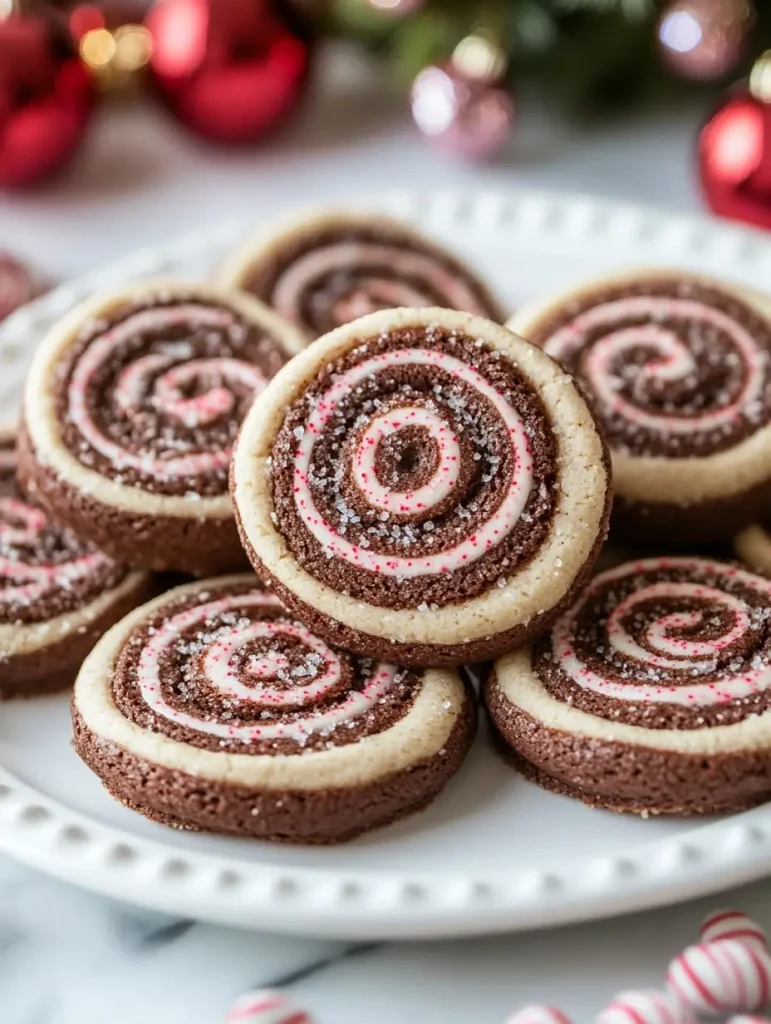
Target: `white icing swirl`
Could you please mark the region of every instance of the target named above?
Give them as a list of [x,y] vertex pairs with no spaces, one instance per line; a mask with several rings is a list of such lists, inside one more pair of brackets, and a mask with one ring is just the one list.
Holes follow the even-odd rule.
[[[315,399],[313,409],[298,440],[294,458],[294,500],[297,514],[328,556],[342,559],[353,566],[386,576],[410,578],[451,572],[475,561],[504,541],[518,522],[528,500],[533,484],[532,452],[524,421],[508,399],[467,363],[439,350],[415,348],[384,352],[367,359],[334,378],[330,387]],[[310,483],[314,446],[324,434],[339,406],[366,378],[404,366],[427,366],[472,389],[498,415],[506,431],[511,448],[512,473],[501,503],[469,537],[450,547],[432,554],[412,557],[379,553],[345,539],[323,516],[315,502]],[[430,410],[409,403],[375,417],[360,436],[352,461],[353,479],[373,509],[401,513],[430,510],[452,494],[458,480],[460,445],[452,425]],[[439,453],[438,465],[429,482],[415,491],[401,492],[384,485],[375,472],[376,447],[386,438],[411,425],[427,430]]]
[[[265,378],[257,366],[232,357],[210,358],[191,358],[189,346],[183,342],[155,342],[156,351],[131,359],[131,347],[138,337],[148,332],[162,339],[164,331],[182,326],[219,331],[233,330],[237,325],[236,317],[226,309],[185,303],[173,306],[161,306],[137,311],[92,341],[75,364],[68,394],[68,417],[90,447],[110,461],[117,470],[133,470],[155,479],[185,479],[224,470],[229,464],[231,452],[229,446],[213,446],[207,450],[183,451],[192,445],[181,440],[169,445],[169,455],[158,456],[150,445],[146,451],[131,451],[106,434],[92,416],[89,399],[93,384],[114,358],[127,363],[116,379],[113,395],[117,409],[130,425],[139,423],[144,406],[148,406],[171,424],[177,423],[189,429],[203,429],[232,414],[235,406],[233,384],[255,393],[265,386]],[[201,389],[190,398],[185,391]]]
[[[363,433],[354,456],[352,466],[353,478],[364,497],[373,507],[394,514],[422,513],[437,506],[451,494],[460,476],[461,453],[459,440],[451,425],[435,412],[419,406],[403,406],[374,418]],[[378,478],[375,466],[379,445],[386,439],[408,427],[425,427],[439,452],[438,466],[428,482],[415,490],[402,492],[384,486]]]
[[[552,633],[552,646],[555,660],[564,674],[578,686],[605,696],[631,702],[646,702],[706,707],[741,699],[767,690],[771,683],[771,665],[768,658],[757,656],[748,661],[741,657],[721,667],[718,659],[728,649],[747,636],[751,638],[758,625],[758,610],[737,595],[721,588],[721,583],[749,588],[768,602],[771,598],[771,582],[737,568],[712,561],[683,558],[665,558],[633,562],[599,575],[589,586],[578,603],[556,623]],[[611,609],[605,629],[605,656],[622,658],[624,678],[606,678],[584,661],[576,642],[580,614],[587,603],[623,579],[654,572],[665,578],[640,586]],[[679,602],[682,608],[650,621],[644,605],[654,601]],[[695,581],[666,579],[671,572],[694,574]],[[639,640],[629,634],[627,622],[637,623]],[[716,623],[728,619],[729,626],[715,636]],[[686,678],[712,676],[708,682],[686,682]],[[675,684],[671,683],[671,673],[682,673]],[[702,638],[695,632],[701,628]]]
[[[274,609],[282,607],[274,595],[261,591],[238,595],[230,595],[181,611],[153,630],[142,649],[137,668],[137,680],[142,700],[154,713],[178,725],[216,737],[248,743],[270,740],[290,739],[302,743],[313,733],[329,732],[371,710],[391,689],[398,673],[395,665],[374,664],[362,691],[351,691],[339,700],[323,703],[341,679],[341,656],[302,626],[283,618],[232,621],[232,613],[247,609]],[[243,724],[204,718],[171,705],[164,695],[160,672],[163,659],[180,644],[183,659],[187,653],[184,635],[197,628],[203,630],[201,670],[207,686],[236,705],[232,716],[237,718],[237,704],[283,708],[307,708],[305,715],[279,721],[261,720],[259,724]],[[255,640],[279,640],[283,637],[301,645],[311,657],[309,675],[295,680],[286,680],[287,660],[279,651],[269,651],[260,656],[250,655],[242,664],[242,653]],[[226,615],[227,625],[220,631],[216,622]]]
[[[605,411],[639,429],[666,434],[691,435],[694,430],[707,431],[727,429],[743,416],[753,419],[763,398],[769,356],[749,330],[722,310],[699,300],[648,295],[625,297],[597,304],[578,315],[544,341],[544,349],[556,359],[566,362],[578,357],[593,394]],[[727,365],[733,362],[742,369],[742,382],[734,395],[719,395],[716,407],[699,411],[678,410],[658,411],[645,403],[652,385],[682,382],[687,385],[698,380],[699,358],[693,347],[694,338],[715,336],[717,332],[726,337],[730,348],[723,354]],[[675,319],[689,325],[683,337],[663,326],[663,321]],[[630,359],[633,353],[648,350],[654,353],[640,368]],[[591,342],[585,353],[581,352],[589,334],[595,335],[598,331],[603,332]],[[644,323],[634,326],[618,327],[632,319],[644,319]],[[632,400],[624,393],[633,378]]]

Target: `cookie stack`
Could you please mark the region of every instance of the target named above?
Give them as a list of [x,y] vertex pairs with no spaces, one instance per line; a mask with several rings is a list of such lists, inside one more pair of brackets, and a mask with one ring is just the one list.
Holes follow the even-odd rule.
[[[494,662],[483,695],[498,741],[524,775],[551,789],[619,810],[695,813],[749,806],[770,797],[771,582],[719,559],[719,547],[739,531],[739,552],[771,547],[757,521],[771,505],[771,326],[759,297],[682,275],[640,273],[602,282],[519,314],[507,328],[490,290],[456,257],[392,220],[324,214],[253,241],[227,262],[216,287],[154,282],[96,300],[68,316],[40,346],[27,382],[18,451],[18,483],[27,505],[10,490],[0,526],[9,652],[0,670],[0,690],[7,695],[66,685],[80,664],[73,703],[76,749],[117,800],[164,824],[292,842],[337,843],[427,806],[460,767],[474,738],[477,700],[461,666]],[[612,507],[613,530],[640,548],[640,560],[590,577],[604,544]],[[196,578],[169,591],[168,572]]]

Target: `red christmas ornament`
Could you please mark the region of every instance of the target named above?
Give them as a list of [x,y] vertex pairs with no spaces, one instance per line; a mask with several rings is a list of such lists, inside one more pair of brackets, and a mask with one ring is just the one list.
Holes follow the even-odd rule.
[[682,77],[702,81],[717,80],[736,69],[744,53],[754,15],[750,0],[673,0],[663,9],[658,26],[658,38],[664,61],[674,72]]
[[306,84],[310,55],[308,43],[296,33],[274,5],[266,0],[158,0],[145,21],[153,39],[149,70],[156,89],[176,117],[191,130],[214,141],[225,143],[254,142],[283,123],[296,107]]
[[512,98],[507,91],[491,84],[482,78],[470,78],[452,64],[442,67],[431,65],[420,72],[413,84],[411,97],[413,118],[422,133],[439,147],[458,155],[474,159],[483,159],[495,156],[502,150],[511,133],[514,110]]
[[24,15],[13,10],[0,24],[0,187],[14,187],[31,184],[51,174],[72,154],[80,142],[89,123],[94,103],[93,84],[64,25],[55,14],[40,12]]
[[748,86],[740,86],[727,95],[702,129],[699,139],[699,166],[702,189],[709,205],[716,214],[771,229],[771,50],[758,61],[753,71]]

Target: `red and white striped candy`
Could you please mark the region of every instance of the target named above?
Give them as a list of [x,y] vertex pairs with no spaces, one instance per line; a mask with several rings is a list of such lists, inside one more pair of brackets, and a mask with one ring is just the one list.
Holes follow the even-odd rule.
[[741,912],[733,910],[728,910],[715,913],[706,918],[701,928],[701,940],[705,943],[733,939],[747,943],[754,943],[759,945],[764,949],[768,949],[768,941],[762,927]]
[[553,1007],[542,1005],[528,1005],[508,1018],[505,1024],[572,1024],[569,1018],[561,1011]]
[[766,1018],[750,1015],[739,1015],[731,1017],[726,1024],[771,1024],[771,1021]]
[[767,952],[755,944],[748,944],[731,938],[720,941],[690,946],[671,963],[667,977],[668,989],[684,1004],[697,1014],[710,1015],[722,1013],[755,1012],[766,1006],[771,996],[771,958]]
[[237,999],[225,1018],[225,1024],[315,1024],[314,1019],[304,1010],[300,1008],[282,992],[269,990],[260,990],[247,993]]
[[597,1017],[597,1024],[693,1024],[695,1019],[691,1011],[686,1007],[671,993],[648,991],[640,992],[626,991],[617,995]]

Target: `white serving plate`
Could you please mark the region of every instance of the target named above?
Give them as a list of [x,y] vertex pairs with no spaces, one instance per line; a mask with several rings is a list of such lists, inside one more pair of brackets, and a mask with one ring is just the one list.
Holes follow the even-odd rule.
[[[70,743],[68,698],[61,696],[2,706],[0,714],[0,849],[66,880],[123,900],[178,914],[248,927],[341,937],[420,937],[475,934],[561,924],[682,900],[733,886],[771,872],[771,806],[713,821],[663,820],[615,816],[542,791],[521,780],[490,751],[484,728],[468,763],[435,804],[422,814],[338,848],[294,848],[175,831],[149,822],[112,802],[74,753]],[[475,262],[511,305],[593,273],[629,265],[664,264],[708,271],[760,288],[771,285],[771,242],[759,234],[718,223],[576,197],[471,193],[430,195],[396,194],[364,205],[396,213],[446,241]],[[127,260],[55,290],[14,316],[0,328],[0,409],[11,412],[33,344],[59,315],[94,291],[153,274],[205,274],[243,230],[235,224],[137,253]]]

